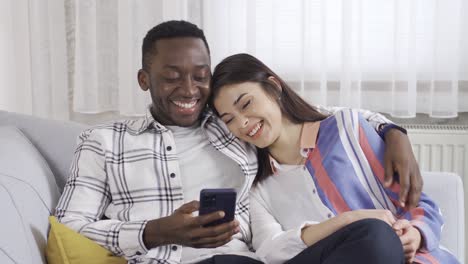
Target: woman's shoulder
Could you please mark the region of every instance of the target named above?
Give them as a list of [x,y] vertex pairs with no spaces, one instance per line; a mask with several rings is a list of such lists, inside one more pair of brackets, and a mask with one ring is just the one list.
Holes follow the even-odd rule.
[[335,111],[333,111],[331,116],[336,116],[353,115],[359,115],[360,113],[358,109],[351,108],[347,107],[334,107]]
[[268,197],[265,197],[268,193],[262,183],[262,182],[266,181],[265,180],[256,184],[251,189],[249,193],[250,204],[260,204],[264,207],[268,205],[267,204],[266,202]]
[[336,121],[346,125],[346,124],[350,124],[351,125],[359,122],[359,120],[361,117],[361,113],[357,109],[342,107],[335,111],[328,117],[324,120],[321,122],[325,122]]
[[259,201],[264,201],[269,200],[269,196],[277,191],[274,187],[275,184],[273,183],[275,179],[274,180],[275,175],[271,175],[271,176],[266,178],[261,181],[255,183],[252,187],[249,196]]

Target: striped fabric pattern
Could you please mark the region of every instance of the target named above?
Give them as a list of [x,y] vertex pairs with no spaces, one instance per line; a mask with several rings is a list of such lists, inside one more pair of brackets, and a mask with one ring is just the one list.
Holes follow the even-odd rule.
[[316,186],[320,199],[330,210],[336,214],[352,210],[365,209],[387,209],[400,219],[406,219],[419,229],[425,242],[425,247],[417,256],[415,260],[418,263],[459,263],[447,250],[439,246],[440,237],[443,221],[441,213],[438,207],[428,196],[423,193],[418,207],[410,211],[400,207],[398,202],[399,185],[395,184],[390,188],[383,188],[384,172],[383,160],[384,156],[385,143],[375,130],[357,111],[350,109],[343,109],[321,122],[316,147],[309,151],[306,165]]
[[[156,219],[170,215],[183,204],[184,196],[180,180],[178,159],[171,147],[174,142],[171,131],[155,121],[148,109],[146,117],[135,120],[127,120],[94,127],[85,131],[79,136],[78,144],[70,172],[70,176],[54,213],[61,222],[91,239],[118,255],[127,257],[130,263],[180,263],[181,247],[177,245],[167,245],[148,250],[142,240],[142,235],[148,219]],[[235,238],[250,243],[251,237],[248,206],[249,206],[248,194],[257,170],[257,161],[254,147],[238,140],[228,130],[222,121],[215,117],[212,112],[205,112],[201,124],[204,132],[212,145],[237,163],[241,168],[246,179],[241,191],[237,194],[236,217],[240,224],[241,232]]]

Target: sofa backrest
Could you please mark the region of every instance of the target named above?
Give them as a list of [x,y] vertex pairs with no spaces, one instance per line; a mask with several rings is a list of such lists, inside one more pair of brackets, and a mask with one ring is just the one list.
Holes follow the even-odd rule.
[[70,165],[73,157],[76,146],[76,140],[79,133],[88,127],[86,125],[70,122],[49,120],[26,115],[8,112],[4,111],[0,111],[0,126],[15,126],[21,130],[38,150],[46,160],[56,179],[56,182],[61,192],[69,174]]

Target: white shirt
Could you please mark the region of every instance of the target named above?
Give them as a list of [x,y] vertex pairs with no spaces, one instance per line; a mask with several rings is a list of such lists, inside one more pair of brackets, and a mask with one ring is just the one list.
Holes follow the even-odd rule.
[[244,181],[243,174],[239,166],[225,155],[218,152],[207,140],[200,126],[190,127],[167,126],[172,132],[175,143],[175,152],[178,158],[181,175],[182,186],[182,190],[184,194],[184,204],[193,200],[199,200],[199,194],[202,189],[209,188],[233,188],[239,191]]
[[[175,152],[178,158],[182,184],[182,191],[184,195],[184,204],[193,200],[199,200],[199,194],[202,189],[207,188],[234,188],[239,192],[245,179],[240,167],[227,156],[220,153],[209,143],[200,126],[190,127],[166,126],[173,134],[175,145]],[[245,243],[235,238],[228,244],[218,248],[196,249],[189,247],[182,247],[181,263],[195,263],[217,254],[231,254],[242,255],[255,258],[254,253],[249,251]]]
[[301,238],[301,231],[304,226],[321,222],[335,216],[321,201],[315,188],[315,184],[305,166],[293,165],[281,165],[275,164],[276,174],[266,179],[255,186],[250,193],[250,205],[251,221],[253,236],[253,246],[256,251],[258,257],[267,264],[282,263],[289,260],[308,247]]

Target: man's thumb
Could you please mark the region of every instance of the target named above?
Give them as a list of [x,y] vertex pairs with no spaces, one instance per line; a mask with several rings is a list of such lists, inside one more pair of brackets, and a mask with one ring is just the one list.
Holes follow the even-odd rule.
[[384,170],[385,174],[384,179],[384,183],[385,187],[389,188],[392,184],[393,182],[393,177],[394,173],[393,166],[391,161],[385,161],[385,166]]

